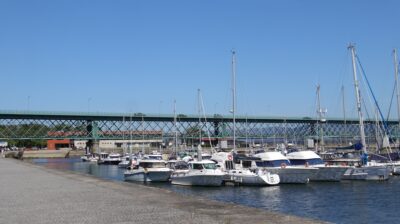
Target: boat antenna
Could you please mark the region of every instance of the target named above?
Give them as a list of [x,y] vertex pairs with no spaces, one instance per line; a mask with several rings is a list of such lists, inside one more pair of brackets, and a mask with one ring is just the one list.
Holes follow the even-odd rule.
[[323,152],[324,150],[324,136],[323,123],[326,121],[325,116],[326,112],[327,114],[327,110],[321,108],[320,99],[320,84],[318,84],[317,87],[317,108],[318,120],[317,122],[319,127],[320,133],[320,146],[322,150]]

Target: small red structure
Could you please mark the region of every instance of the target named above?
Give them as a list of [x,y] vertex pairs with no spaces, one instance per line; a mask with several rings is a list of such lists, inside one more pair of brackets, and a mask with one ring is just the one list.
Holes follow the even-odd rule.
[[67,139],[62,139],[64,140],[48,140],[47,143],[47,149],[50,150],[55,150],[61,148],[69,148],[71,143],[71,140]]

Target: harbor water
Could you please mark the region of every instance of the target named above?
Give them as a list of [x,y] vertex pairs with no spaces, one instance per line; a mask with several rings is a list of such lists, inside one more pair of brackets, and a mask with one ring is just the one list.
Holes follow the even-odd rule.
[[[242,187],[234,186],[212,187],[200,187],[180,186],[172,185],[168,183],[153,183],[147,184],[152,186],[167,189],[183,195],[195,195],[221,201],[234,203],[308,218],[318,219],[335,223],[397,223],[400,217],[398,210],[398,201],[400,198],[400,177],[393,176],[387,181],[351,181],[329,182],[302,184],[289,184],[270,187]],[[66,170],[70,170],[116,181],[123,181],[123,174],[124,170],[114,165],[98,165],[93,163],[83,162],[79,159],[34,159],[33,162],[50,168]],[[132,188],[136,185],[141,183],[132,183]]]

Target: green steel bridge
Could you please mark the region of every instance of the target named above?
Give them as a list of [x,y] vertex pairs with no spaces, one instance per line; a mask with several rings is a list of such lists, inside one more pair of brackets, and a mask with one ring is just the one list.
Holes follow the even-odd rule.
[[[199,139],[200,132],[204,138],[210,138],[214,140],[231,138],[233,131],[233,121],[232,116],[216,115],[210,115],[200,118],[198,116],[178,114],[175,124],[173,115],[133,113],[89,113],[55,112],[13,111],[0,111],[0,140],[23,139],[63,139],[86,140],[148,139],[161,138],[166,141],[173,139],[176,132],[179,139]],[[353,141],[359,138],[358,119],[350,119],[346,120],[334,118],[328,118],[325,122],[321,122],[315,118],[305,117],[252,117],[236,116],[236,133],[238,140],[248,139],[268,142],[274,140],[303,141],[310,138],[317,139],[323,135],[325,141],[334,143],[342,140]],[[377,121],[365,120],[367,141],[375,141],[378,129]],[[389,136],[396,139],[399,135],[399,128],[398,121],[388,121]]]

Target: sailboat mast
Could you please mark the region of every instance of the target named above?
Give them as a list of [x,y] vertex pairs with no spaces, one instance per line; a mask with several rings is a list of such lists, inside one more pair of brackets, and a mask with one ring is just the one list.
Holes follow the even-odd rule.
[[[125,130],[122,130],[122,139],[123,141],[122,146],[124,155],[124,157],[127,152],[125,141]],[[125,117],[123,114],[122,125],[123,127],[125,124]]]
[[129,131],[129,136],[130,134],[129,139],[130,137],[129,144],[130,160],[131,162],[132,160],[132,153],[133,155],[132,148],[132,126],[131,128],[132,124],[132,112],[130,115]]
[[200,94],[200,89],[198,89],[198,108],[199,124],[199,145],[201,146],[202,139],[202,135],[201,131],[202,133],[201,117],[201,109]]
[[342,108],[343,112],[344,126],[344,133],[346,139],[347,131],[347,126],[346,115],[345,100],[345,92],[343,84],[341,88],[342,96]]
[[246,113],[246,152],[248,149],[248,117]]
[[398,113],[399,127],[400,125],[400,95],[398,79],[398,64],[397,53],[397,49],[394,49],[393,52],[394,58],[395,74],[396,93],[397,99],[397,109]]
[[233,49],[232,54],[232,105],[233,123],[233,149],[235,152],[236,148],[236,113],[235,115],[236,111],[236,53]]
[[318,119],[320,132],[320,144],[322,151],[324,148],[324,144],[323,133],[323,129],[322,125],[323,119],[322,114],[323,112],[320,103],[320,84],[318,84],[317,87],[317,104],[318,112],[317,110],[318,115]]
[[176,107],[176,101],[174,98],[174,133],[175,131],[174,135],[175,134],[174,138],[175,136],[174,141],[174,152],[176,155],[177,151],[177,132],[178,134],[177,127],[177,122]]
[[349,49],[351,50],[352,60],[353,75],[354,81],[355,91],[357,104],[357,108],[359,120],[360,137],[361,139],[362,149],[364,153],[367,153],[366,148],[366,143],[364,125],[362,111],[361,102],[361,98],[357,76],[356,62],[355,55],[355,48],[351,43],[348,48]]
[[142,128],[142,153],[145,154],[144,144],[145,138],[144,134],[145,136],[144,123],[144,117],[142,114],[142,120],[141,124]]

